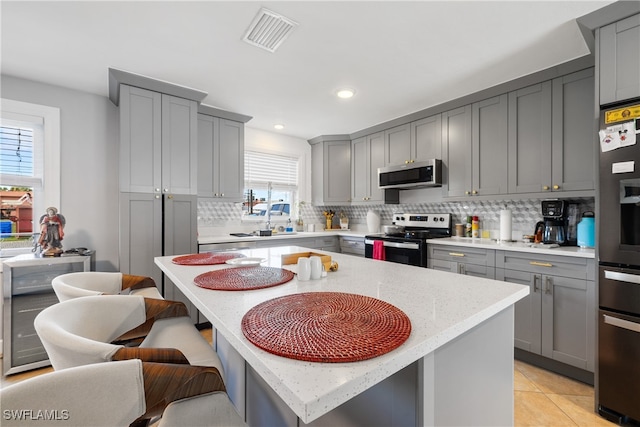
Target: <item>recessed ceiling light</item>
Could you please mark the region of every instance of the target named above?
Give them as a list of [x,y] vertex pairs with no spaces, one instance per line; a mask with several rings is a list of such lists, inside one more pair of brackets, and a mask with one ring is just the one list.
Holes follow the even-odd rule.
[[356,92],[352,89],[346,88],[342,89],[339,89],[336,94],[339,98],[347,99],[353,97],[355,93]]
[[282,124],[275,124],[274,127],[275,129],[280,130],[284,129],[285,126]]

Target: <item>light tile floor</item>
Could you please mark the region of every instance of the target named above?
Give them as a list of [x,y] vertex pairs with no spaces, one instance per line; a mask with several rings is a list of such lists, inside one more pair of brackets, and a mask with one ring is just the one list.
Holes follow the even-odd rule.
[[[588,385],[556,374],[523,362],[515,360],[514,376],[515,427],[534,426],[616,426],[598,416],[594,409],[594,388]],[[1,387],[52,371],[51,367],[15,374],[2,378]],[[211,343],[211,329],[200,331],[206,339]]]
[[514,425],[519,427],[532,426],[616,426],[596,414],[594,407],[594,388],[588,385],[528,364],[520,361],[515,360],[514,381],[515,420]]

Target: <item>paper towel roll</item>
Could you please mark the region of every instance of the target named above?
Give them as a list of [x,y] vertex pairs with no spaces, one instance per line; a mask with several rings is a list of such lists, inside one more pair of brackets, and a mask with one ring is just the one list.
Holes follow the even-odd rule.
[[508,241],[512,240],[512,214],[510,210],[500,210],[500,241]]

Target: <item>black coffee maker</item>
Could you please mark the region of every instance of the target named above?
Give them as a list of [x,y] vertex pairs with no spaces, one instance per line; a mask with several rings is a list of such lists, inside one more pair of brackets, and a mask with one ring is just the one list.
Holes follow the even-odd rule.
[[538,235],[541,231],[542,239],[542,243],[547,244],[567,245],[566,217],[568,206],[567,202],[562,200],[542,200],[542,209],[543,221],[536,224],[535,231]]

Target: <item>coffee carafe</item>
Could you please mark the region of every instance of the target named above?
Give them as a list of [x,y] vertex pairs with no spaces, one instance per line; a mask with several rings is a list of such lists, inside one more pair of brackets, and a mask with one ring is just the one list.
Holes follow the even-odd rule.
[[542,227],[542,243],[563,245],[567,242],[566,235],[566,217],[565,217],[567,205],[565,201],[557,200],[544,200],[542,203],[543,222]]

